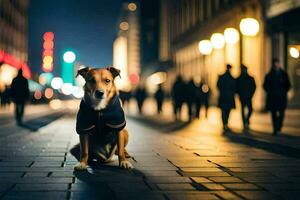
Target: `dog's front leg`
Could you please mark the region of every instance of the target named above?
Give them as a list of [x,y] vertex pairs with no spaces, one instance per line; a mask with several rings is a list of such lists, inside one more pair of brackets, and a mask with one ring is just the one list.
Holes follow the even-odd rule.
[[132,169],[133,167],[131,163],[127,160],[126,161],[125,147],[127,143],[128,139],[128,134],[126,130],[123,130],[118,133],[118,154],[119,166],[126,169]]
[[88,157],[88,153],[89,147],[88,149],[89,141],[89,135],[87,134],[83,134],[85,135],[80,135],[80,162],[76,165],[74,169],[77,170],[86,170],[87,168]]

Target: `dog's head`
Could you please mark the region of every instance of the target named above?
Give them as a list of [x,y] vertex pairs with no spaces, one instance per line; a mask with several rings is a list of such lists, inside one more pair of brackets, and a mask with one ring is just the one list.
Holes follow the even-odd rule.
[[113,67],[101,68],[92,68],[86,67],[79,70],[78,71],[77,76],[80,75],[84,78],[86,82],[84,86],[85,94],[85,98],[89,98],[89,102],[93,105],[90,105],[96,110],[100,110],[105,108],[108,104],[112,97],[116,96],[117,90],[114,81],[115,78],[120,75],[120,70]]

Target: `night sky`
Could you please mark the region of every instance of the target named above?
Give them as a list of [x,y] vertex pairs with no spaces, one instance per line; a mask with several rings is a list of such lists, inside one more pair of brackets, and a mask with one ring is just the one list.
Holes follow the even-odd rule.
[[112,45],[117,33],[117,25],[122,0],[37,0],[31,0],[29,11],[29,63],[32,71],[41,72],[42,54],[42,36],[45,31],[53,31],[55,35],[54,44],[54,75],[60,75],[60,64],[62,61],[62,54],[67,48],[75,51],[77,55],[78,61],[86,65],[97,66],[112,65]]

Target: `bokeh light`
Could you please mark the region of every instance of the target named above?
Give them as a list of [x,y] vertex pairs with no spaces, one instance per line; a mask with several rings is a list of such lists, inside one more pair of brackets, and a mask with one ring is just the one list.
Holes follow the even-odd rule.
[[126,31],[129,29],[129,24],[126,22],[121,22],[119,27],[120,27],[121,30]]
[[239,33],[237,29],[233,28],[226,28],[224,32],[225,43],[226,42],[228,44],[234,44],[238,42],[239,40]]
[[223,48],[225,44],[225,40],[223,34],[219,33],[214,33],[211,37],[211,43],[214,49],[221,49]]
[[44,92],[44,96],[48,99],[51,99],[52,98],[54,94],[53,89],[49,88],[46,88]]
[[57,110],[61,108],[62,107],[62,103],[61,100],[57,99],[54,99],[50,101],[49,104],[49,105],[52,109]]
[[84,91],[82,87],[74,86],[72,91],[72,95],[76,98],[82,98],[84,95]]
[[64,53],[63,58],[66,63],[73,63],[75,61],[76,57],[75,53],[72,51],[68,51]]
[[36,90],[34,93],[34,97],[36,100],[40,100],[42,97],[42,92],[40,90]]
[[133,11],[135,11],[137,9],[137,5],[134,3],[129,3],[128,6],[128,10]]
[[62,87],[63,83],[63,82],[62,78],[58,77],[54,77],[51,82],[51,87],[54,89],[60,89]]
[[289,50],[290,55],[291,57],[296,59],[299,58],[299,50],[297,48],[293,47],[292,46]]
[[208,40],[203,40],[199,42],[199,50],[201,54],[205,55],[209,55],[212,51],[212,46],[210,41]]
[[63,94],[68,95],[72,94],[73,90],[73,85],[70,83],[64,83],[61,88],[61,90]]
[[250,36],[256,36],[259,31],[259,27],[260,27],[259,23],[256,19],[252,18],[245,18],[241,20],[240,25],[240,30],[243,35]]

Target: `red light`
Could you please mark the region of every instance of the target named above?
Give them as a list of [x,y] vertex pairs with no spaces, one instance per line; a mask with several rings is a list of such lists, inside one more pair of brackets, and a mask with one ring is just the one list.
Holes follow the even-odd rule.
[[5,55],[4,51],[1,51],[0,49],[0,62],[3,62],[4,61],[4,57]]
[[52,56],[53,54],[53,50],[47,49],[46,48],[43,52],[43,56]]
[[52,32],[45,32],[43,36],[43,38],[46,42],[48,40],[52,41],[54,38],[54,33]]
[[130,74],[129,78],[132,83],[134,84],[138,84],[139,82],[139,75],[135,74]]
[[46,49],[53,49],[54,45],[53,41],[45,41],[43,46],[45,50]]

